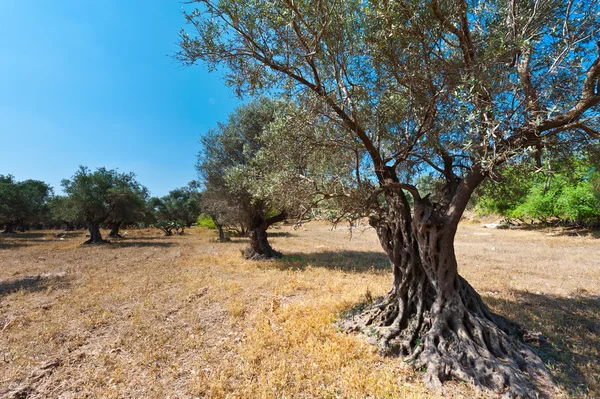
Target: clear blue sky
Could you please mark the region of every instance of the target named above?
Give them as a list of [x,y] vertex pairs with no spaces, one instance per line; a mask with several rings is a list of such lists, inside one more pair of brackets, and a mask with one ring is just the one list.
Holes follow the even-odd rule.
[[83,0],[0,0],[0,174],[13,174],[17,180],[36,179],[48,182],[60,193],[60,179],[72,176],[79,166],[117,168],[122,172],[135,172],[140,182],[150,189],[152,195],[160,196],[196,178],[194,165],[199,147],[198,138],[235,108],[239,102],[217,74],[209,74],[202,65],[186,68],[170,57],[177,49],[178,32],[183,25],[181,2],[174,0],[154,0],[136,1],[114,0],[91,1]]

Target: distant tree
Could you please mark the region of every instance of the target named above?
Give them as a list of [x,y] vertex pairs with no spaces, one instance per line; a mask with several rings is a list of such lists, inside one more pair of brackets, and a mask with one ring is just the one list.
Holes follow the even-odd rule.
[[126,224],[143,221],[146,217],[147,207],[147,202],[149,199],[149,193],[146,187],[142,186],[136,181],[132,179],[129,184],[129,190],[123,192],[123,196],[116,205],[114,210],[107,219],[106,224],[111,228],[108,238],[121,238],[119,231],[122,226]]
[[49,202],[50,213],[49,217],[50,221],[59,227],[65,224],[66,230],[74,230],[77,225],[84,222],[80,219],[78,219],[79,216],[73,202],[72,202],[68,196],[62,196],[54,196]]
[[4,224],[4,233],[14,233],[17,227],[22,231],[31,223],[38,223],[42,221],[45,216],[49,211],[48,202],[52,195],[52,188],[44,182],[36,180],[27,180],[19,182],[15,181],[13,176],[9,175],[0,175],[0,224]]
[[[425,380],[436,388],[453,377],[510,397],[536,397],[534,381],[551,381],[539,357],[514,336],[520,333],[514,324],[490,312],[477,292],[459,273],[454,244],[458,224],[475,189],[503,164],[514,157],[530,157],[540,166],[544,148],[551,142],[568,149],[573,141],[597,142],[599,134],[600,60],[596,41],[600,24],[600,5],[594,1],[469,1],[435,0],[406,2],[339,0],[240,2],[233,0],[197,0],[199,8],[184,15],[191,28],[182,31],[179,58],[189,65],[202,61],[211,69],[224,67],[227,81],[241,94],[280,92],[316,117],[341,129],[331,129],[330,137],[344,153],[358,144],[370,166],[368,175],[358,174],[351,187],[372,192],[358,209],[366,210],[393,267],[394,282],[390,293],[356,317],[354,328],[367,328],[376,333],[381,347],[408,357],[415,368],[426,368]],[[435,196],[422,193],[416,185],[418,176],[431,172],[444,183],[436,186]]]
[[110,220],[111,217],[119,212],[123,215],[131,214],[130,208],[135,210],[139,208],[138,198],[141,187],[137,182],[133,173],[119,173],[115,170],[109,170],[105,168],[99,168],[93,172],[86,167],[81,166],[71,179],[63,179],[62,184],[63,188],[68,197],[68,207],[74,218],[82,220],[87,223],[91,238],[84,243],[89,244],[98,244],[106,242],[101,236],[100,225]]
[[190,227],[202,212],[201,205],[201,195],[196,182],[190,182],[186,186],[172,190],[167,195],[160,198],[152,198],[151,202],[154,209],[155,227],[162,228],[166,235],[171,235],[173,229],[179,234],[183,234],[186,227]]
[[264,170],[259,167],[256,157],[262,147],[261,136],[274,120],[277,109],[284,104],[266,98],[262,98],[237,109],[230,114],[226,123],[219,123],[217,128],[210,131],[201,138],[202,149],[198,156],[197,167],[201,181],[204,186],[203,201],[205,212],[209,214],[215,223],[220,233],[220,239],[224,239],[222,225],[241,225],[248,229],[251,242],[250,248],[245,251],[245,257],[252,259],[265,259],[282,255],[273,249],[268,241],[267,229],[274,224],[285,220],[288,214],[285,203],[265,189]]

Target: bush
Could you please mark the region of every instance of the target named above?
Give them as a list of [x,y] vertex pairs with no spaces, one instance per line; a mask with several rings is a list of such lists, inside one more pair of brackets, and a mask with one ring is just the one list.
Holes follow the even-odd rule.
[[208,215],[203,213],[203,214],[199,215],[197,219],[197,225],[198,227],[202,227],[210,229],[216,229],[216,226],[212,218]]
[[600,221],[600,173],[592,162],[587,161],[582,158],[574,157],[556,164],[552,166],[556,172],[552,174],[540,173],[534,173],[512,166],[505,169],[502,183],[496,186],[492,184],[484,187],[478,192],[476,210],[479,214],[498,214],[514,218],[537,220],[544,222],[554,219],[567,224],[588,225],[597,225]]

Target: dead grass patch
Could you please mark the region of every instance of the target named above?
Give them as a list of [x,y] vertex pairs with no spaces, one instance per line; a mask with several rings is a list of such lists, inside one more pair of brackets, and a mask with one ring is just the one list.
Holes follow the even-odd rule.
[[[104,246],[81,246],[84,232],[59,239],[51,232],[39,232],[0,238],[0,395],[28,386],[30,397],[106,397],[195,398],[432,398],[440,396],[421,387],[418,375],[404,368],[398,359],[381,357],[374,348],[356,337],[338,333],[334,321],[342,311],[386,292],[392,284],[389,267],[373,231],[355,232],[351,241],[347,228],[313,223],[295,231],[285,226],[275,231],[273,246],[288,256],[276,261],[254,262],[240,259],[240,249],[248,243],[239,237],[226,244],[212,242],[215,233],[195,230],[182,237],[163,237],[153,230],[130,230],[125,238]],[[488,230],[473,222],[460,225],[456,244],[461,271],[495,311],[547,336],[547,344],[538,349],[556,379],[574,397],[599,395],[600,349],[600,248],[596,239],[588,237],[548,236],[540,232]],[[445,397],[476,397],[475,393],[463,384],[449,384]],[[56,365],[34,380],[31,375],[49,362]]]

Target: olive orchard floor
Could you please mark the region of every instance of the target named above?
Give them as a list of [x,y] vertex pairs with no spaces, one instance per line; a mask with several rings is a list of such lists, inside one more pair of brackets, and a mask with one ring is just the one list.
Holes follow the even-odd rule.
[[[281,260],[265,262],[242,261],[240,251],[248,241],[240,238],[224,244],[214,242],[215,232],[192,229],[182,237],[163,237],[155,230],[129,230],[125,238],[104,246],[82,246],[84,232],[69,233],[62,241],[47,231],[0,237],[0,398],[19,391],[31,398],[55,397],[244,398],[438,398],[419,383],[419,376],[404,368],[398,359],[382,357],[362,339],[337,332],[334,321],[338,314],[364,300],[385,293],[391,285],[391,273],[373,230],[354,229],[351,240],[347,227],[312,223],[295,230],[287,226],[271,230],[273,247],[287,255]],[[521,323],[526,329],[543,333],[548,339],[539,351],[555,378],[573,397],[600,396],[600,240],[590,236],[574,237],[541,231],[490,230],[475,222],[461,223],[456,242],[461,274],[475,287],[492,310]],[[468,385],[448,383],[446,397],[475,397]]]

